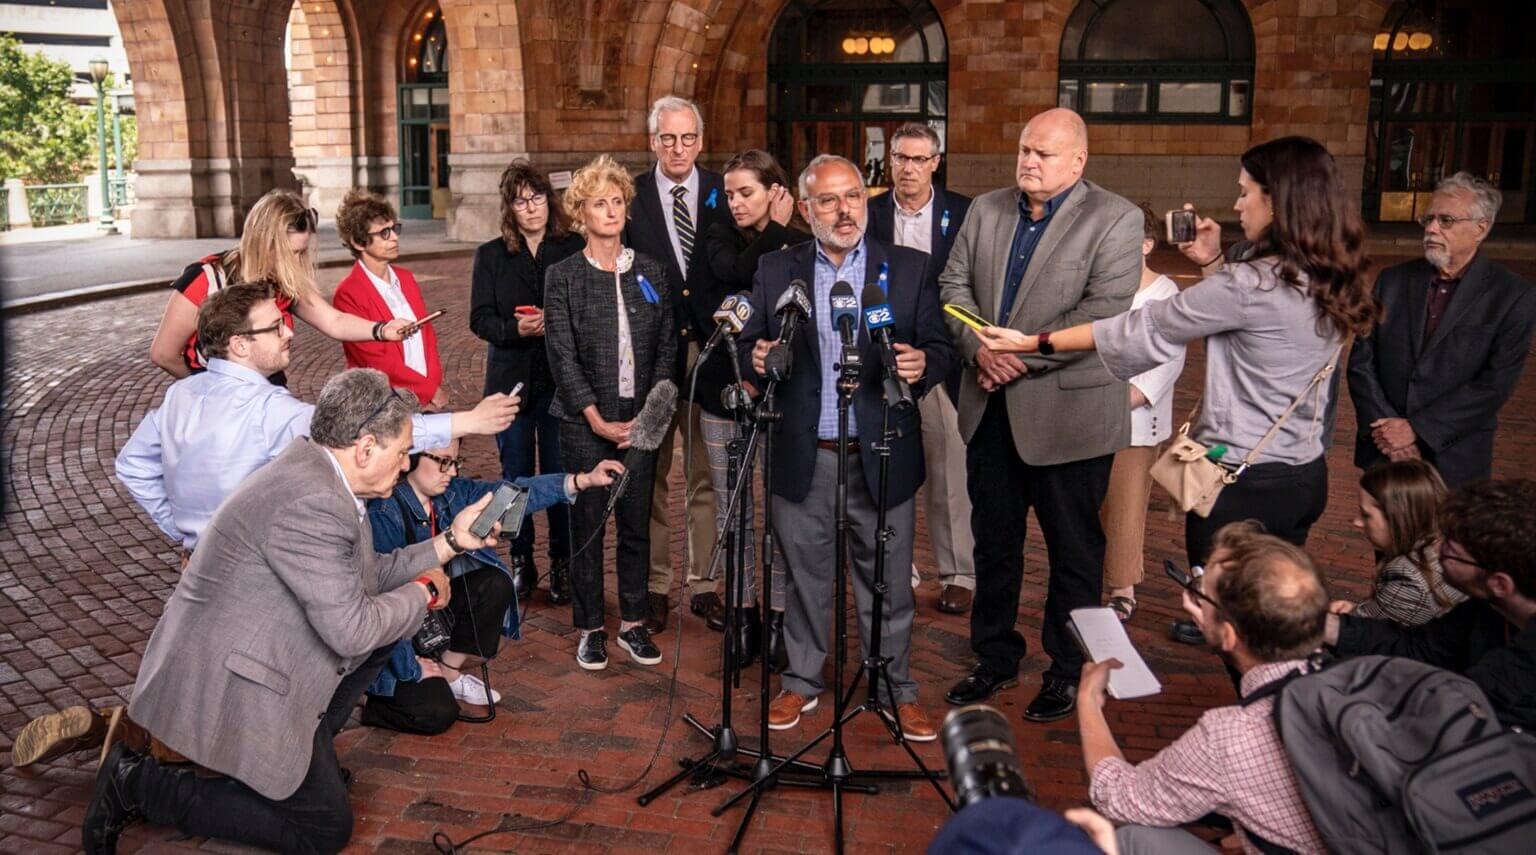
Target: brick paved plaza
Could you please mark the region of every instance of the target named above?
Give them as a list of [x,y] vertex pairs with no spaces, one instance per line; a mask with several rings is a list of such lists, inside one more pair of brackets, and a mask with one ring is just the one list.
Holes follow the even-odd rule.
[[[160,399],[167,380],[147,359],[148,344],[164,306],[165,294],[146,294],[16,317],[6,326],[6,386],[0,436],[5,455],[7,502],[0,539],[0,746],[0,852],[74,851],[94,775],[95,757],[75,756],[23,773],[8,767],[10,741],[28,718],[78,703],[117,704],[127,701],[143,647],[176,580],[176,554],[110,475],[113,457],[142,415]],[[505,696],[496,721],[487,725],[459,724],[440,737],[421,738],[355,727],[339,737],[340,762],[354,772],[355,851],[430,852],[434,830],[460,839],[479,831],[564,816],[582,799],[579,769],[604,789],[623,786],[639,775],[664,735],[648,784],[671,774],[677,758],[702,754],[704,741],[677,720],[685,710],[711,721],[718,716],[718,636],[689,614],[657,638],[667,659],[657,669],[634,666],[620,655],[608,671],[592,674],[576,669],[569,613],[539,599],[530,608],[523,641],[504,646],[492,679]],[[645,809],[634,802],[639,786],[621,794],[591,793],[569,822],[548,830],[496,835],[478,844],[487,849],[527,852],[722,851],[741,814],[712,818],[709,810],[739,785],[704,793],[679,788]],[[1167,640],[1166,627],[1179,610],[1172,586],[1157,574],[1142,587],[1132,635],[1166,686],[1151,702],[1112,704],[1114,731],[1133,759],[1145,756],[1183,731],[1204,708],[1231,700],[1231,687],[1214,657]],[[1038,630],[1044,593],[1041,542],[1032,535],[1021,621],[1032,650],[1022,685],[997,699],[1015,726],[1023,765],[1043,804],[1059,809],[1085,801],[1085,779],[1072,720],[1049,726],[1025,725],[1018,713],[1038,687]],[[1356,473],[1348,460],[1355,420],[1345,398],[1331,455],[1330,508],[1309,543],[1341,596],[1361,597],[1368,587],[1369,547],[1352,529]],[[945,817],[944,805],[926,785],[900,783],[846,802],[852,852],[921,851]],[[467,331],[468,258],[412,264],[430,305],[452,309],[439,326],[448,387],[459,405],[479,397],[485,347]],[[969,667],[967,620],[936,612],[937,585],[927,581],[920,592],[912,662],[925,708],[938,720],[944,713],[943,691]],[[780,790],[767,797],[750,828],[745,851],[822,852],[831,849],[832,813],[828,794]],[[1536,476],[1536,378],[1528,371],[1502,421],[1495,466],[1497,476]],[[341,349],[301,323],[290,376],[297,394],[312,401],[327,376],[343,367]],[[1149,524],[1148,567],[1182,557],[1182,524],[1155,495]],[[904,766],[905,758],[869,720],[859,722],[847,747],[856,766]],[[167,829],[135,827],[124,836],[124,851],[215,848],[201,840],[179,840]],[[758,722],[755,667],[736,697],[737,725],[750,738]],[[491,439],[466,442],[470,475],[491,476],[497,468]],[[790,748],[829,723],[831,704],[823,704],[799,729],[780,736],[774,747]],[[1193,351],[1175,405],[1187,409],[1199,384],[1203,360]],[[919,525],[918,564],[932,568],[925,528]],[[934,743],[917,749],[927,763],[943,766],[941,749]],[[325,285],[334,285],[343,271],[327,270]],[[1536,262],[1515,264],[1529,278]],[[668,685],[678,662],[675,697]]]

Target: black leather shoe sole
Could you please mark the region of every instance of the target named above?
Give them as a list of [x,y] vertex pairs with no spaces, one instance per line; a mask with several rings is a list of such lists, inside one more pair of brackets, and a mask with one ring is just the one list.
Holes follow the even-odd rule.
[[[982,702],[991,698],[1000,690],[1016,687],[1018,683],[1017,677],[1012,677],[991,684],[991,689],[984,689],[972,680],[968,678],[946,693],[945,700],[950,704],[960,706]],[[961,692],[961,685],[966,686],[965,690]]]

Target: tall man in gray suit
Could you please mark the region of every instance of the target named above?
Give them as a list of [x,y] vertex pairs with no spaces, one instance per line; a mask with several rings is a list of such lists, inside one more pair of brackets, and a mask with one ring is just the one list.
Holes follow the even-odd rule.
[[[1052,660],[1040,690],[1023,717],[1041,723],[1071,714],[1083,659],[1066,626],[1071,609],[1100,605],[1105,540],[1097,513],[1107,491],[1113,454],[1129,442],[1128,390],[1091,353],[1055,354],[1047,341],[1040,354],[1022,358],[991,352],[960,322],[950,319],[950,329],[972,371],[964,373],[958,404],[960,431],[966,439],[977,587],[971,620],[971,647],[979,659],[971,674],[951,688],[946,699],[955,704],[977,703],[1016,681],[1027,643],[1016,629],[1028,511],[1033,507],[1045,538],[1050,571],[1041,643]],[[974,200],[940,278],[943,301],[964,307],[999,326],[1050,331],[1127,311],[1140,280],[1142,215],[1132,203],[1082,178],[1087,156],[1087,130],[1081,118],[1071,110],[1053,109],[1035,116],[1021,133],[1016,171],[1017,187],[992,191]]]
[[[383,556],[374,551],[362,500],[388,496],[408,462],[416,397],[392,390],[382,372],[359,368],[332,377],[319,396],[307,438],[296,438],[279,456],[246,479],[215,513],[149,640],[128,710],[136,747],[120,741],[110,746],[84,821],[83,848],[90,853],[113,851],[121,829],[134,818],[176,827],[187,835],[213,837],[280,851],[336,851],[348,843],[354,823],[333,741],[364,688],[372,682],[395,642],[417,630],[427,609],[445,607],[451,590],[440,566],[459,553],[496,543],[470,534],[469,526],[488,502],[489,495],[461,512],[442,535]],[[191,764],[166,762],[178,754]]]

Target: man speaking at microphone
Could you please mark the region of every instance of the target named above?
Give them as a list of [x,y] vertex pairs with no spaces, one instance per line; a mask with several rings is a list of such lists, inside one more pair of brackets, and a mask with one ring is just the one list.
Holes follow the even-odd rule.
[[[848,514],[853,582],[862,655],[867,655],[871,621],[880,488],[875,445],[881,441],[886,386],[882,339],[863,331],[863,309],[874,308],[889,336],[895,370],[914,401],[948,373],[955,357],[942,317],[936,288],[924,278],[925,254],[867,238],[867,191],[858,168],[844,158],[823,154],[813,159],[799,177],[800,208],[816,240],[762,257],[751,294],[753,311],[740,337],[743,366],[760,386],[768,381],[769,361],[782,378],[776,395],[782,412],[771,474],[774,521],[789,569],[784,634],[790,663],[769,713],[769,728],[786,731],[818,705],[833,624],[832,608],[835,567],[839,364],[842,360],[844,330],[852,334],[862,365],[849,416]],[[887,524],[894,534],[885,544],[887,593],[881,631],[881,654],[888,658],[897,716],[907,740],[932,741],[937,732],[917,703],[917,687],[908,670],[914,601],[907,579],[912,560],[916,492],[924,477],[919,414],[911,404],[890,412],[891,442]],[[786,352],[768,354],[783,336],[787,317],[804,311],[792,291],[807,284],[808,317],[801,321]],[[834,325],[834,315],[845,316],[870,285],[884,293],[884,306],[859,305],[850,328]],[[834,313],[833,290],[837,284],[841,297]]]

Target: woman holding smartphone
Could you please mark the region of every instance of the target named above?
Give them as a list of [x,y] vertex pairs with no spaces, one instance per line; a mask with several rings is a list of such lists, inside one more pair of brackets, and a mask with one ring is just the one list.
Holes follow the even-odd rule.
[[1109,372],[1124,380],[1172,359],[1187,342],[1204,337],[1207,350],[1204,391],[1191,435],[1233,472],[1295,400],[1299,405],[1234,482],[1224,487],[1209,515],[1186,514],[1186,548],[1191,566],[1205,563],[1215,532],[1228,522],[1255,519],[1270,533],[1301,546],[1327,503],[1327,475],[1322,430],[1330,384],[1313,380],[1335,363],[1350,336],[1367,334],[1382,312],[1365,277],[1364,235],[1358,212],[1332,156],[1316,140],[1288,136],[1253,147],[1242,156],[1236,212],[1252,251],[1241,262],[1222,264],[1218,225],[1201,217],[1194,243],[1180,248],[1210,274],[1176,296],[1089,324],[1031,334],[990,326],[976,334],[994,351],[1047,355],[1095,350]]
[[[545,346],[545,273],[552,265],[581,252],[586,240],[570,230],[569,221],[546,175],[525,159],[515,160],[504,170],[500,182],[501,210],[500,236],[479,246],[473,261],[470,326],[474,334],[488,343],[484,393],[508,392],[521,383],[522,408],[518,420],[496,437],[503,478],[509,480],[562,470],[559,420],[550,413],[556,390]],[[568,504],[555,504],[548,509],[549,602],[558,606],[569,602],[570,525]],[[509,547],[518,595],[526,600],[532,593],[538,574],[534,559],[534,526],[531,518]]]

